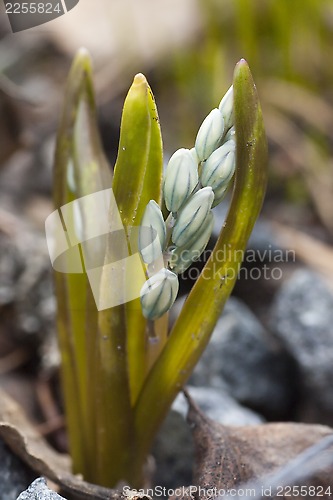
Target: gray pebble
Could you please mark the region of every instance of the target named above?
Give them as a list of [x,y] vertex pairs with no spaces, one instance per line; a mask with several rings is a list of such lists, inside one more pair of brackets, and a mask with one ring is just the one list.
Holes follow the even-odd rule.
[[18,500],[67,500],[55,492],[52,491],[47,487],[45,479],[41,477],[37,479],[29,486],[27,490],[21,493],[17,499]]
[[0,441],[0,500],[16,500],[17,496],[32,480],[35,476],[31,470],[17,457],[14,454],[5,444],[1,438]]
[[227,303],[223,313],[217,323],[211,339],[190,380],[193,385],[204,386],[226,389],[229,394],[240,403],[257,411],[267,418],[276,420],[288,416],[295,392],[292,360],[283,347],[261,324],[247,306],[238,299],[230,298]]
[[[324,423],[333,423],[333,394],[332,390],[333,374],[333,293],[318,274],[305,269],[295,272],[289,280],[282,286],[277,295],[272,308],[272,328],[277,336],[284,344],[297,363],[302,376],[303,390],[303,397],[312,400],[312,419]],[[323,412],[331,413],[330,420],[322,420]]]
[[[189,386],[187,389],[190,395],[204,413],[210,418],[221,424],[226,425],[235,426],[256,425],[262,423],[265,419],[251,410],[242,406],[236,401],[222,388],[198,387]],[[176,411],[186,418],[188,408],[188,404],[183,394],[180,392],[171,408]]]

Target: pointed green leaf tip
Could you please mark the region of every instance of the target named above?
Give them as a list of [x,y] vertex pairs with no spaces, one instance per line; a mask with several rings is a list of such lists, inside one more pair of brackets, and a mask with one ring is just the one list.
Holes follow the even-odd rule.
[[54,181],[54,204],[58,208],[74,198],[78,198],[111,186],[111,171],[102,148],[97,122],[91,63],[90,56],[86,49],[81,48],[75,57],[71,68],[66,86],[64,103],[57,136],[57,142],[55,158]]
[[[237,182],[239,186],[242,182],[242,196],[252,216],[252,219],[256,219],[260,211],[266,190],[267,180],[267,165],[268,159],[267,142],[261,107],[258,98],[256,87],[249,67],[245,59],[241,59],[235,67],[234,76],[234,109],[237,150]],[[251,225],[251,232],[253,224],[251,220],[246,223]],[[244,225],[244,218],[238,217],[239,223],[241,219]],[[246,165],[250,172],[245,172]],[[248,178],[252,182],[247,182]]]
[[141,221],[147,203],[152,199],[159,203],[161,196],[163,162],[162,153],[162,141],[157,111],[152,92],[144,75],[140,73],[135,76],[125,101],[122,116],[118,155],[114,171],[113,191],[125,226],[139,225]]
[[135,75],[133,81],[133,85],[139,85],[143,84],[144,85],[148,85],[148,83],[145,76],[141,73],[139,73]]
[[89,66],[89,71],[91,68],[91,59],[90,55],[88,51],[85,47],[81,47],[77,52],[75,59],[75,62],[80,61],[81,61],[82,68],[86,62]]

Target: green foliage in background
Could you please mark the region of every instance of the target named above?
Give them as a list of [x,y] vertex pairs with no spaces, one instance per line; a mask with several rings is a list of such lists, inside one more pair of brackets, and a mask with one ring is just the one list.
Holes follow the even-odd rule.
[[198,15],[201,28],[196,39],[160,66],[161,86],[165,80],[169,84],[164,90],[166,101],[177,100],[171,119],[175,122],[174,137],[182,137],[185,144],[189,144],[204,111],[219,99],[221,84],[227,87],[233,71],[232,61],[244,56],[255,73],[264,111],[267,136],[272,145],[271,163],[270,194],[295,204],[312,205],[323,225],[333,234],[333,224],[331,215],[333,208],[333,179],[331,173],[333,167],[331,151],[333,140],[333,66],[329,62],[333,41],[333,3],[329,0],[222,0],[198,0]]
[[[262,205],[266,184],[267,149],[261,109],[248,65],[243,59],[236,67],[233,80],[235,133],[237,146],[235,179],[230,209],[215,247],[171,331],[168,330],[168,313],[157,319],[148,320],[142,315],[139,298],[128,303],[100,311],[96,308],[86,274],[69,274],[55,273],[55,286],[58,305],[58,323],[59,343],[62,356],[62,375],[71,454],[75,473],[82,473],[86,480],[113,488],[122,480],[134,487],[142,487],[144,480],[144,466],[157,431],[168,411],[173,400],[186,382],[207,344],[223,307],[233,288],[241,263],[240,255],[244,249]],[[161,205],[162,177],[162,141],[157,111],[152,92],[144,76],[140,74],[135,77],[124,104],[118,155],[113,175],[103,153],[96,125],[96,113],[89,56],[82,50],[76,57],[68,80],[63,113],[58,134],[55,168],[54,198],[56,209],[83,196],[112,187],[130,247],[132,227],[140,224],[147,203],[152,200]],[[102,274],[100,286],[101,297],[107,297],[120,283],[110,282],[107,274]],[[105,262],[109,261],[113,248],[113,237],[110,233],[105,246]],[[224,260],[218,258],[219,250],[229,249]],[[91,214],[83,213],[83,230]]]

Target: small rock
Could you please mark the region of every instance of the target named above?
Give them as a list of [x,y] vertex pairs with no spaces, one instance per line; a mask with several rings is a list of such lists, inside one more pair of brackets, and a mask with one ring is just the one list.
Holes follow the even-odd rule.
[[20,273],[23,272],[23,264],[18,249],[14,246],[9,237],[1,236],[0,239],[0,250],[1,254],[0,265],[0,274],[1,278],[0,291],[0,309],[5,306],[11,303],[15,300],[15,284]]
[[55,492],[51,491],[47,486],[44,478],[38,478],[29,486],[27,490],[21,493],[17,499],[18,500],[67,500]]
[[178,487],[187,484],[192,484],[192,476],[194,449],[192,439],[191,430],[182,415],[176,411],[171,410],[167,416],[155,440],[153,450],[153,454],[156,464],[156,471],[154,475],[154,484],[169,489]]
[[15,500],[22,489],[27,487],[27,486],[35,476],[29,468],[18,458],[10,450],[0,438],[0,500]]
[[[256,425],[264,422],[263,417],[248,409],[238,404],[225,390],[207,387],[196,387],[190,386],[187,388],[190,395],[203,412],[210,418],[223,425],[238,426]],[[183,394],[181,392],[177,397],[172,407],[176,411],[186,418],[188,408],[188,404]]]
[[22,225],[17,236],[0,235],[0,317],[2,328],[0,333],[7,336],[8,345],[13,349],[25,347],[31,358],[35,359],[36,355],[43,356],[44,366],[49,359],[51,363],[58,363],[54,355],[51,361],[51,343],[49,339],[54,336],[54,329],[56,306],[52,281],[52,270],[45,243],[45,236],[32,229],[28,231],[27,227]]
[[[156,462],[155,484],[169,489],[178,487],[185,484],[192,484],[193,459],[194,453],[191,429],[186,421],[188,404],[184,396],[181,392],[176,399],[156,439],[153,452]],[[206,387],[187,387],[188,391],[193,399],[204,412],[211,418],[222,424],[238,426],[245,425],[255,425],[263,422],[263,418],[250,410],[242,407],[229,395],[220,389],[214,389]]]
[[206,386],[225,389],[240,403],[253,409],[269,419],[279,419],[288,418],[296,392],[295,381],[295,368],[290,357],[276,339],[266,331],[246,305],[234,298],[229,298],[223,313],[218,321],[211,339],[190,380],[193,385],[200,386]]
[[332,390],[333,372],[333,293],[316,273],[304,269],[294,273],[277,294],[272,310],[272,327],[275,333],[282,341],[298,364],[302,377],[304,397],[312,400],[312,414],[311,421],[318,421],[322,423],[333,423],[333,394]]

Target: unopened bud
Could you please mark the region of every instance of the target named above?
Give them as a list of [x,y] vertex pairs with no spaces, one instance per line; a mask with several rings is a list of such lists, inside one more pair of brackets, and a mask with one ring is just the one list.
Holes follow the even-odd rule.
[[193,158],[193,154],[187,149],[182,148],[175,152],[170,159],[166,171],[163,191],[164,189],[164,198],[167,209],[171,212],[177,212],[191,194],[198,182],[198,171],[197,164]]
[[195,143],[195,147],[199,160],[202,161],[206,160],[219,145],[224,132],[224,120],[222,115],[220,111],[216,108],[214,108],[205,119],[199,129],[196,139]]
[[200,161],[197,154],[195,147],[194,147],[190,149],[190,152],[192,156],[194,161],[196,164],[197,166],[200,162]]
[[225,131],[229,130],[233,125],[234,124],[233,105],[233,86],[231,86],[226,93],[222,99],[219,105],[219,109],[224,119],[224,127]]
[[142,311],[145,317],[151,320],[157,319],[170,309],[174,302],[178,294],[179,284],[177,275],[168,269],[163,268],[161,270],[146,281],[141,289],[140,296]]
[[146,207],[141,223],[139,231],[139,240],[138,244],[140,253],[145,263],[149,264],[155,261],[161,254],[165,244],[166,234],[166,229],[161,210],[158,204],[154,200],[150,200]]
[[235,141],[230,140],[217,149],[212,154],[203,165],[201,175],[201,182],[203,186],[211,186],[214,191],[229,183],[235,171]]
[[224,142],[228,142],[230,140],[236,141],[235,129],[234,126],[229,129],[224,138]]
[[214,200],[212,206],[212,208],[216,207],[218,205],[222,202],[226,195],[230,185],[228,184],[214,191]]
[[214,194],[211,187],[206,187],[201,189],[193,195],[184,207],[180,212],[172,233],[172,240],[175,245],[180,247],[189,244],[193,237],[200,232],[207,219],[209,213],[214,199]]
[[199,259],[202,253],[205,249],[210,239],[214,223],[213,213],[209,212],[207,219],[201,231],[193,241],[189,247],[184,246],[182,247],[177,247],[172,251],[169,264],[172,271],[178,274],[182,273],[194,262]]

